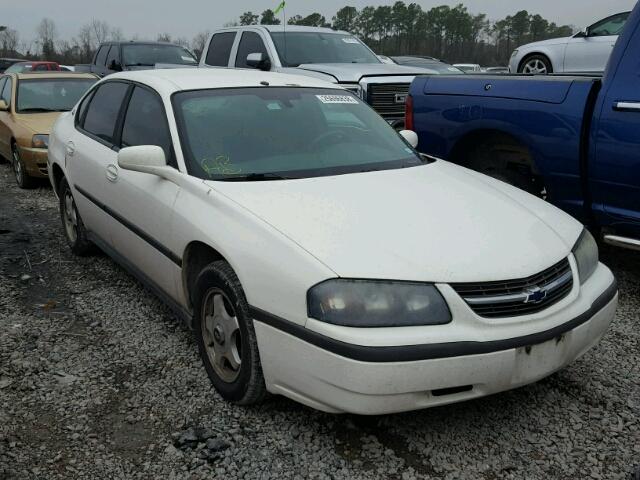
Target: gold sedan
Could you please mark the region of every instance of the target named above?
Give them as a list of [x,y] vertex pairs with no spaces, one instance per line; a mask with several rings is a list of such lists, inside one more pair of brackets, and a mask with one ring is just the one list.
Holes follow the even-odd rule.
[[97,77],[91,74],[55,72],[57,73],[12,73],[0,76],[0,155],[12,163],[16,180],[20,188],[28,188],[34,185],[34,178],[47,178],[47,157],[48,137],[53,124],[61,113],[72,109],[79,99],[96,81]]

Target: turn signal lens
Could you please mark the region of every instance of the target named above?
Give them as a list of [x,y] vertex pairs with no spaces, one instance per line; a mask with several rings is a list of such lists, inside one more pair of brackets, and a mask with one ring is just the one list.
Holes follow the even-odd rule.
[[41,134],[37,134],[32,137],[32,147],[35,148],[48,149],[49,135]]

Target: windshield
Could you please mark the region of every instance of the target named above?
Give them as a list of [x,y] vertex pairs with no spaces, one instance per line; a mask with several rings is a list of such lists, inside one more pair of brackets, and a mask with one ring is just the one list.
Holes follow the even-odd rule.
[[133,44],[122,46],[123,56],[123,61],[126,66],[152,66],[159,63],[186,65],[194,65],[198,63],[193,55],[185,48],[176,45],[150,44]]
[[282,63],[283,67],[296,67],[302,64],[327,63],[370,63],[381,64],[379,58],[374,54],[356,38],[351,35],[319,32],[270,32]]
[[18,82],[17,98],[16,109],[17,113],[41,112],[54,111],[70,111],[79,99],[97,80],[89,78],[44,78],[42,79],[23,79]]
[[172,98],[183,150],[191,175],[210,180],[267,180],[287,178],[300,178],[409,167],[424,163],[420,156],[378,115],[367,105],[345,90],[286,87],[253,88],[202,90],[176,93]]
[[12,65],[6,69],[5,73],[20,73],[24,72],[29,71],[32,69],[32,64],[17,63]]

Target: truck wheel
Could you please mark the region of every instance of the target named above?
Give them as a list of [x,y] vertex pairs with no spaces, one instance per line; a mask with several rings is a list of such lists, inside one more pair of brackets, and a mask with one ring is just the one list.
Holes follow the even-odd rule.
[[518,72],[521,73],[528,74],[541,75],[553,73],[553,68],[549,59],[544,55],[540,54],[536,54],[525,58],[521,63]]
[[216,261],[204,268],[198,276],[193,297],[194,309],[194,327],[196,340],[205,369],[214,387],[225,400],[242,405],[259,403],[266,396],[266,390],[253,323],[242,287],[233,269],[224,261]]

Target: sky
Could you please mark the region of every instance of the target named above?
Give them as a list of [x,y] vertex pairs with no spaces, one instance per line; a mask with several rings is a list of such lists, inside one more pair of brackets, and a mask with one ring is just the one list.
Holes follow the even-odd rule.
[[[275,9],[279,0],[103,0],[0,0],[0,24],[18,30],[22,40],[33,40],[36,26],[43,17],[51,18],[55,22],[59,37],[69,39],[76,35],[81,26],[95,18],[121,28],[126,38],[134,37],[154,39],[159,32],[169,32],[174,37],[185,37],[190,39],[199,32],[218,28],[228,21],[235,20],[245,11],[260,13],[268,8]],[[540,14],[550,21],[583,27],[609,15],[632,9],[637,0],[413,0],[405,0],[405,3],[417,2],[425,10],[438,5],[463,3],[473,13],[486,13],[489,19],[499,19],[523,9]],[[287,0],[286,16],[303,15],[318,11],[329,20],[340,7],[351,4],[359,9],[368,5],[392,5],[395,0]]]

